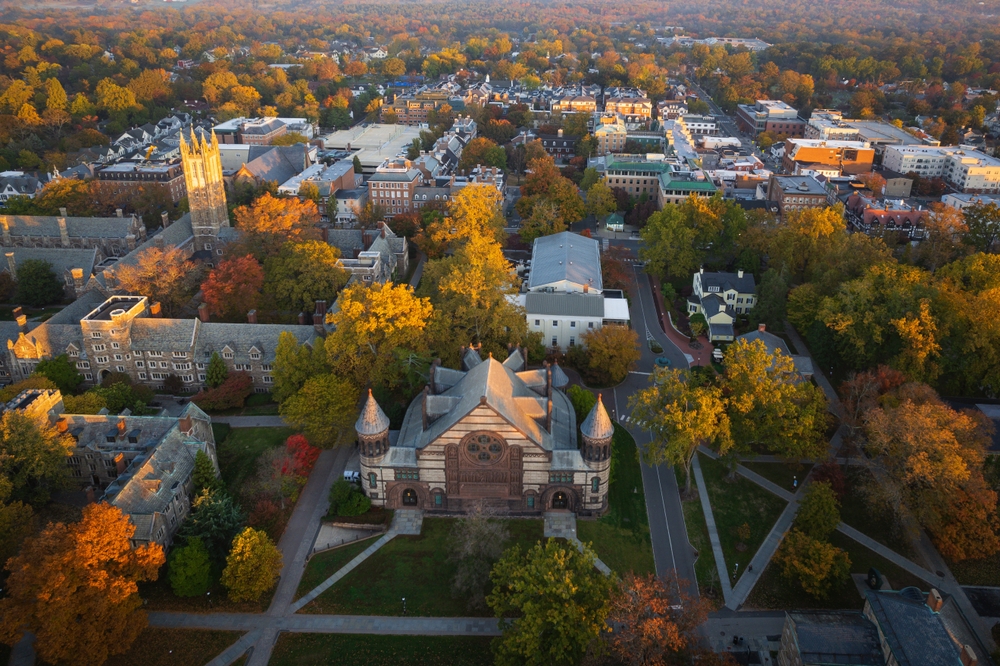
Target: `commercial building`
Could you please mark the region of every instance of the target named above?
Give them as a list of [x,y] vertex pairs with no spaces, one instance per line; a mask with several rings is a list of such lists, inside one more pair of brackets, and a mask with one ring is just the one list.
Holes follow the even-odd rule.
[[872,171],[874,158],[874,151],[867,142],[857,141],[833,141],[790,138],[786,140],[783,161],[783,169],[790,174],[800,174],[804,171],[820,174],[830,177],[868,173]]
[[616,113],[606,113],[595,118],[595,128],[593,134],[597,143],[596,155],[606,155],[612,153],[619,153],[624,151],[628,132],[624,119]]
[[1000,159],[989,156],[982,152],[965,146],[955,147],[933,146],[888,146],[886,150],[883,163],[886,168],[904,174],[915,173],[923,178],[931,178],[940,177],[947,183],[961,192],[968,194],[1000,194]]
[[657,103],[657,117],[662,120],[673,120],[688,113],[688,108],[686,100],[663,100]]
[[411,95],[400,96],[390,104],[383,106],[381,112],[381,116],[384,120],[387,114],[395,114],[397,124],[411,126],[427,125],[430,114],[447,105],[452,108],[464,108],[464,103],[460,97],[455,97],[446,90],[437,90],[424,90]]
[[644,157],[619,157],[603,165],[604,180],[609,187],[622,189],[632,196],[639,197],[644,194],[656,200],[659,207],[672,203],[681,203],[690,196],[711,197],[718,189],[701,169],[680,161],[668,162],[660,155],[656,158]]
[[833,110],[814,110],[805,129],[805,139],[856,141],[867,141],[875,150],[875,164],[882,164],[886,148],[893,145],[939,145],[938,141],[925,134],[921,136],[880,120],[844,119],[841,112]]
[[415,139],[420,139],[420,127],[401,124],[381,124],[375,123],[367,126],[357,125],[349,129],[337,131],[322,137],[325,149],[349,152],[361,162],[363,174],[371,174],[388,159],[393,159],[405,152]]
[[915,208],[902,200],[874,197],[868,197],[855,193],[849,196],[845,205],[845,214],[848,222],[853,229],[874,236],[882,236],[889,232],[899,234],[910,240],[922,240],[925,236],[925,221],[930,212],[920,206]]
[[718,123],[715,117],[708,115],[686,114],[679,117],[676,125],[690,137],[694,136],[715,136],[719,134]]
[[789,176],[771,175],[767,187],[767,200],[777,203],[779,214],[783,216],[786,212],[795,211],[811,208],[824,208],[828,205],[826,188],[811,175]]
[[781,100],[757,100],[754,105],[741,104],[737,106],[736,121],[740,130],[745,133],[756,135],[766,131],[776,134],[782,134],[788,137],[802,137],[805,130],[805,121],[798,117],[798,111]]
[[313,125],[305,118],[292,118],[270,117],[248,118],[240,117],[220,123],[213,128],[220,143],[227,144],[270,145],[273,140],[289,132],[293,132],[304,135],[308,140],[314,137]]
[[941,203],[956,209],[963,210],[975,204],[982,204],[986,205],[991,204],[1000,205],[1000,195],[979,195],[959,193],[950,193],[942,196]]
[[373,205],[380,206],[385,212],[385,216],[389,218],[401,213],[407,213],[411,211],[415,188],[422,183],[422,175],[420,170],[414,167],[411,161],[403,158],[384,160],[367,182],[368,187],[369,199]]
[[180,159],[153,162],[147,161],[125,161],[96,168],[95,177],[103,191],[129,198],[137,196],[143,191],[153,187],[162,188],[174,205],[187,195],[182,165]]

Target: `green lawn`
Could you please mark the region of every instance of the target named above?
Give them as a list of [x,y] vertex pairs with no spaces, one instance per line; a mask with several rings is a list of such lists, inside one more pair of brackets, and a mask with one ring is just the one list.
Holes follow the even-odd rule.
[[493,662],[490,646],[491,639],[487,637],[454,637],[418,636],[282,633],[276,643],[269,662],[269,666],[303,666],[351,663],[369,666],[490,666]]
[[794,463],[778,463],[742,462],[743,466],[771,481],[790,492],[795,492],[793,482],[796,477],[800,485],[813,466],[812,464]]
[[222,442],[217,439],[216,444],[220,470],[226,486],[234,495],[238,495],[239,488],[246,479],[254,474],[258,457],[267,450],[281,446],[288,437],[295,432],[292,428],[282,427],[266,427],[264,428],[232,428]]
[[[697,493],[697,484],[692,478],[692,495],[690,499],[684,500],[682,494],[682,506],[689,543],[699,553],[695,562],[696,575],[700,596],[708,599],[717,607],[721,607],[724,601],[721,590],[717,568],[701,503]],[[674,468],[679,488],[684,489],[687,481],[683,470],[675,466]]]
[[[457,565],[449,557],[451,550],[451,532],[456,519],[425,517],[421,534],[417,536],[397,536],[346,576],[303,609],[305,613],[371,615],[400,615],[402,610],[401,598],[406,597],[408,614],[418,616],[446,616],[491,615],[488,609],[469,610],[464,599],[452,598],[450,586]],[[543,539],[543,521],[534,519],[515,519],[508,522],[511,536],[509,546],[520,544],[523,551]]]
[[887,511],[870,507],[860,489],[863,480],[870,473],[857,466],[844,467],[846,493],[841,503],[841,517],[843,522],[905,557],[912,559],[915,554],[910,540],[905,534],[903,529]]
[[616,425],[612,448],[613,471],[608,493],[609,508],[607,513],[598,520],[577,520],[577,535],[581,541],[591,543],[599,558],[613,570],[622,574],[629,571],[639,574],[656,573],[654,564],[637,447],[633,438],[624,428]]
[[[779,564],[772,560],[755,586],[745,604],[745,609],[862,609],[864,602],[851,578],[834,588],[826,599],[818,600],[804,593],[798,583],[783,578]],[[848,552],[851,562],[851,573],[867,574],[870,567],[876,567],[887,579],[893,589],[898,590],[908,586],[914,586],[926,591],[929,585],[839,532],[834,532],[830,539],[832,544]]]
[[[787,503],[751,481],[739,476],[734,480],[728,478],[728,471],[723,464],[699,453],[699,458],[728,571],[732,572],[738,562],[738,575],[734,582],[741,576]],[[736,531],[744,524],[749,525],[750,537],[743,541]],[[741,543],[744,549],[737,548]]]
[[277,415],[279,412],[279,405],[274,402],[271,392],[265,393],[253,393],[246,399],[244,407],[210,412],[210,415],[217,416],[234,416]]
[[108,658],[104,666],[134,666],[139,663],[145,666],[200,666],[207,663],[240,638],[243,632],[235,631],[217,631],[145,628],[128,652]]
[[161,568],[157,581],[139,583],[139,593],[144,602],[144,609],[151,611],[171,611],[201,613],[225,612],[260,613],[267,611],[274,593],[274,588],[257,601],[234,602],[229,599],[225,588],[216,579],[210,590],[210,594],[194,597],[179,597],[174,594],[167,578],[167,569],[166,565]]
[[296,598],[303,596],[335,573],[371,545],[377,537],[382,537],[381,532],[372,537],[331,550],[320,553],[312,557],[308,563],[299,585]]

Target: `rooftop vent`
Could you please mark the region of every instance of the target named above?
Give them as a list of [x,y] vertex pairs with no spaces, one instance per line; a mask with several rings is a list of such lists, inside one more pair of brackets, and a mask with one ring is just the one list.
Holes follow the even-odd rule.
[[116,317],[123,316],[126,314],[126,310],[118,308],[120,309],[115,309],[110,312],[110,316],[112,317]]

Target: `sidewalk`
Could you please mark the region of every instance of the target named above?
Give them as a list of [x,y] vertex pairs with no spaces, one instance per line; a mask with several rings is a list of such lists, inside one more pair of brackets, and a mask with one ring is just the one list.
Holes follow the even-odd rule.
[[218,423],[227,424],[234,428],[271,427],[283,427],[287,426],[282,417],[275,415],[262,415],[258,416],[215,416],[211,417],[213,423]]
[[659,279],[655,276],[647,274],[649,278],[658,321],[663,332],[683,353],[692,356],[694,360],[691,365],[707,366],[711,364],[714,347],[705,335],[699,336],[700,349],[693,348],[689,337],[681,333],[673,326],[668,313],[664,311],[661,298],[662,292],[662,287]]
[[728,606],[732,598],[732,588],[730,582],[727,564],[726,564],[712,510],[710,501],[697,454],[695,455],[692,462],[692,471],[699,493],[699,497],[705,520],[723,594],[724,602]]

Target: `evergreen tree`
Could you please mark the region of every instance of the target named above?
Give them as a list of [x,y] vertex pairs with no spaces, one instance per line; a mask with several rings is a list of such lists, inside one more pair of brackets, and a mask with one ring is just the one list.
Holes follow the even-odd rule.
[[16,277],[18,282],[17,295],[18,301],[33,307],[40,307],[59,302],[64,296],[64,291],[49,262],[35,259],[22,261],[18,268]]
[[169,558],[168,565],[168,578],[174,594],[181,597],[190,597],[203,595],[209,590],[211,583],[211,577],[210,572],[211,566],[209,554],[201,539],[196,537],[189,539],[186,546],[174,549]]
[[192,502],[192,513],[179,530],[178,537],[189,541],[193,538],[201,539],[213,560],[220,563],[224,561],[233,539],[245,524],[245,516],[242,510],[229,495],[221,491],[206,488],[199,493]]
[[228,368],[217,352],[213,352],[209,362],[206,375],[208,387],[215,388],[224,383],[228,377]]
[[220,480],[217,475],[215,466],[208,455],[203,451],[199,450],[196,454],[195,459],[195,464],[193,473],[194,489],[195,494],[201,493],[203,489],[215,490],[219,490],[221,485]]

